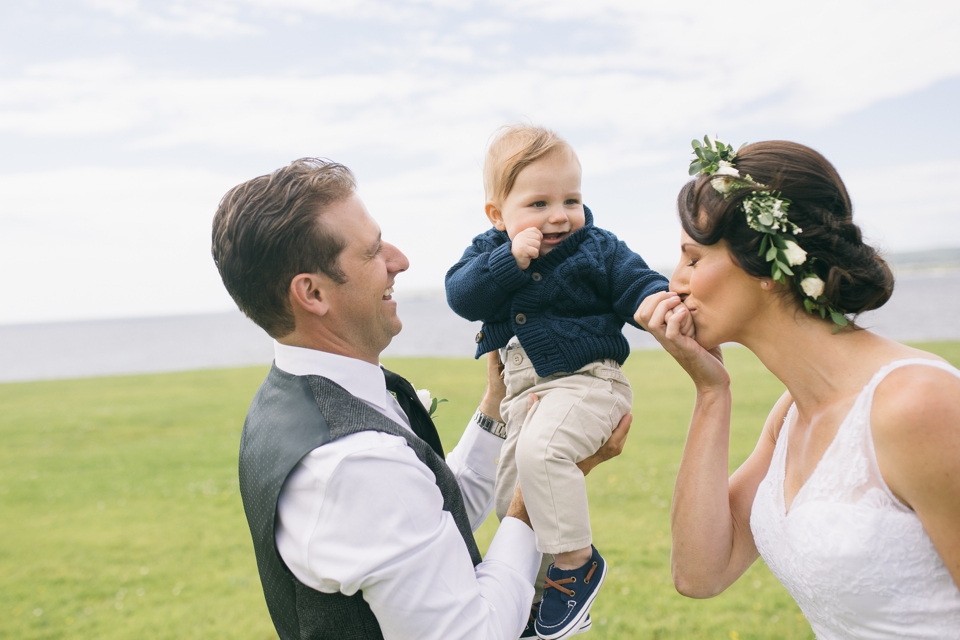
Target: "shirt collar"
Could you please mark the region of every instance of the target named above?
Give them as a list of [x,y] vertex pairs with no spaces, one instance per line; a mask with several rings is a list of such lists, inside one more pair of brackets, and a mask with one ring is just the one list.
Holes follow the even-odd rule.
[[275,364],[280,370],[295,376],[315,375],[324,377],[338,384],[355,397],[383,410],[388,410],[386,384],[383,372],[380,366],[356,359],[313,349],[284,345],[274,340]]

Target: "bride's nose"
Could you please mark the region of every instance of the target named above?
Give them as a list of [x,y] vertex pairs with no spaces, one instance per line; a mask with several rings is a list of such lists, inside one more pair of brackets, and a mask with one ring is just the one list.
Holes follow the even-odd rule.
[[674,271],[670,279],[669,286],[670,290],[679,294],[682,302],[684,301],[689,293],[689,276],[686,272],[682,259],[681,262]]

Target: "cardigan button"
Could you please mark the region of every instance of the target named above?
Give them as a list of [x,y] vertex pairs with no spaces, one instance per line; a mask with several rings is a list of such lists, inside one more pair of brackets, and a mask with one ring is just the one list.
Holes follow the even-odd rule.
[[539,282],[543,279],[541,274],[537,272],[533,272],[531,275],[531,279],[535,282]]
[[524,325],[525,324],[527,320],[526,316],[522,313],[516,315],[515,320],[516,324],[520,325]]
[[478,344],[482,341],[483,337],[483,335],[482,331],[476,334],[475,338],[475,342]]

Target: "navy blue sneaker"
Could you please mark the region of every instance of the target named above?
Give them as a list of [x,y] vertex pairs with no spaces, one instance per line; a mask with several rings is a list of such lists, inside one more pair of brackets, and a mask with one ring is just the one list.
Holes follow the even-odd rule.
[[547,640],[556,640],[578,634],[590,626],[589,610],[605,577],[607,568],[606,563],[595,547],[591,546],[593,554],[586,564],[577,569],[568,571],[559,569],[552,565],[548,568],[545,582],[543,599],[536,617],[535,630],[540,639]]
[[[519,639],[523,640],[527,638],[535,639],[539,638],[535,630],[535,621],[540,603],[534,603],[531,607],[531,613],[528,621]],[[592,628],[592,621],[589,612],[584,622],[576,633],[577,634],[584,633]]]

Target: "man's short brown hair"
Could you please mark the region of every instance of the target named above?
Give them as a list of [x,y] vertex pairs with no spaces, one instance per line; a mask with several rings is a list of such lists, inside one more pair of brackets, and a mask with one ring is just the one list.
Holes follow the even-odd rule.
[[323,159],[302,158],[268,175],[258,177],[234,187],[221,200],[213,221],[212,254],[225,287],[241,310],[272,337],[279,338],[295,330],[294,318],[289,307],[289,287],[293,278],[300,273],[322,273],[341,284],[347,279],[339,267],[338,258],[345,245],[344,239],[322,222],[322,211],[330,205],[347,199],[355,192],[356,184],[353,174],[346,166]]

